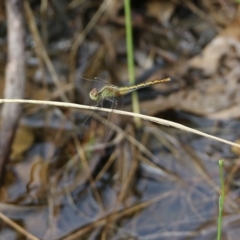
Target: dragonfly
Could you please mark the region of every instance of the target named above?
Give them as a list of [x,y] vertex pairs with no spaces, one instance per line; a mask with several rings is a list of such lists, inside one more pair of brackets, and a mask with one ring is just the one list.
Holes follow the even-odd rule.
[[[118,87],[118,86],[106,83],[103,87],[99,88],[93,88],[89,93],[90,98],[98,103],[95,105],[98,106],[103,107],[103,104],[104,100],[110,101],[112,104],[111,109],[115,109],[117,105],[117,98],[132,92],[139,89],[144,88],[161,83],[167,82],[171,81],[169,77],[164,79],[158,79],[151,81],[134,85],[130,86]],[[83,124],[84,125],[89,118],[92,114],[86,118]],[[94,81],[99,81],[99,79],[94,77]],[[109,121],[110,116],[109,114],[108,119]]]
[[119,87],[115,85],[108,84],[99,89],[95,88],[94,88],[90,91],[89,95],[91,99],[97,102],[97,106],[98,105],[100,104],[102,107],[102,102],[105,100],[107,100],[115,104],[116,106],[117,102],[116,98],[127,94],[139,89],[144,88],[161,83],[170,81],[170,78],[165,78],[167,79],[158,79],[144,83],[142,83],[130,86]]

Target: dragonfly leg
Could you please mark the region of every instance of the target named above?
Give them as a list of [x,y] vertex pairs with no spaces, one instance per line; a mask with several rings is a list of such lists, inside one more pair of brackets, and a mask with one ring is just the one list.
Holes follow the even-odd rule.
[[112,98],[105,98],[106,100],[111,102],[112,104],[111,105],[111,109],[115,109],[117,105],[117,103],[118,103],[116,99]]
[[[112,98],[105,98],[106,100],[111,102],[111,108],[112,110],[116,108],[117,107],[117,103],[118,103],[116,99]],[[107,121],[109,123],[111,118],[112,112],[113,111],[111,111],[108,116]],[[109,132],[105,129],[104,139],[106,139],[106,137],[108,133]],[[104,127],[107,128],[107,127],[108,126]]]
[[[87,117],[82,124],[84,126],[86,122],[87,122],[90,117],[92,117],[92,116],[96,110],[92,110],[91,115],[90,113],[88,117],[87,115]],[[101,98],[97,103],[97,104],[93,106],[95,107],[103,107],[103,102]]]

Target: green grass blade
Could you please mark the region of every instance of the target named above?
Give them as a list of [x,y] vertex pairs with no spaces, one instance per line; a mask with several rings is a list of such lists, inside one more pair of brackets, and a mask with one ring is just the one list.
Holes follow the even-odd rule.
[[[133,45],[132,28],[131,15],[131,11],[130,0],[124,0],[125,17],[126,35],[127,52],[128,68],[128,72],[130,86],[131,85],[135,84],[135,75],[134,62],[134,58],[133,51],[134,53]],[[140,112],[140,110],[137,92],[133,92],[132,95],[133,112],[138,113]],[[138,127],[142,126],[141,125],[141,121],[139,118],[135,118],[135,122]]]
[[219,160],[220,175],[221,187],[221,194],[219,198],[219,210],[218,223],[218,227],[217,240],[221,240],[222,226],[222,217],[224,205],[224,194],[225,196],[224,187],[223,170],[223,166],[224,160]]

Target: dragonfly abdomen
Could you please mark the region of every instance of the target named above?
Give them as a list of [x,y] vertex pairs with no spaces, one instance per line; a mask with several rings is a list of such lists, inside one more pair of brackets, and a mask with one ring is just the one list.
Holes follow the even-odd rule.
[[152,81],[148,82],[135,85],[126,87],[119,87],[119,95],[124,95],[132,92],[141,88],[149,87],[149,86],[157,84],[164,82],[166,82],[170,81],[170,78],[165,78],[167,79],[159,79]]

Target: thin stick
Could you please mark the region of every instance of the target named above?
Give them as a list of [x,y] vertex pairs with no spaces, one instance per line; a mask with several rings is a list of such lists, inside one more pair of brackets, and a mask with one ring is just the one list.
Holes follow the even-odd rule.
[[73,79],[76,60],[77,50],[84,40],[88,34],[97,23],[100,18],[103,14],[108,6],[108,5],[110,2],[110,0],[104,0],[97,11],[94,15],[91,20],[87,25],[81,32],[77,37],[75,41],[72,44],[72,45],[69,56],[69,64],[70,74],[69,78],[70,80]]
[[[37,45],[36,49],[37,53],[39,56],[44,62],[49,72],[50,73],[54,83],[57,87],[59,89],[63,88],[57,73],[49,56],[40,36],[34,17],[32,10],[28,1],[24,1],[24,7],[28,20],[29,28],[35,41],[36,41]],[[61,99],[65,101],[68,101],[68,99],[65,93],[63,92],[61,96]]]
[[[24,59],[25,53],[24,49],[25,49],[24,39],[25,31],[23,17],[23,8],[21,0],[6,0],[7,23],[8,35],[8,59],[6,69],[6,79],[4,93],[4,98],[22,98],[24,95],[24,91],[26,78],[25,69],[25,61],[19,59]],[[2,182],[4,175],[4,169],[5,165],[9,158],[10,150],[17,126],[20,115],[22,110],[20,104],[5,104],[2,109],[1,117],[0,142],[0,181]]]
[[30,233],[17,224],[2,213],[0,211],[0,219],[10,226],[18,232],[25,236],[27,238],[33,240],[39,240],[38,238],[34,236]]
[[65,107],[90,110],[95,110],[107,112],[111,112],[122,115],[137,117],[160,124],[167,126],[172,127],[186,131],[202,136],[221,142],[240,148],[240,145],[236,143],[220,138],[214,136],[209,134],[204,133],[198,130],[193,129],[177,123],[159,118],[149,116],[125,111],[116,110],[104,108],[95,107],[83,105],[72,103],[57,102],[51,101],[28,100],[19,99],[0,99],[0,103],[28,103],[41,105],[44,104],[52,106]]

